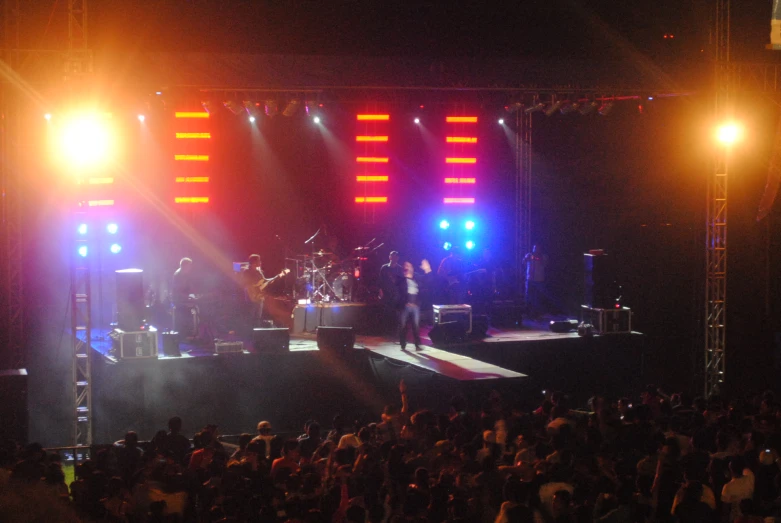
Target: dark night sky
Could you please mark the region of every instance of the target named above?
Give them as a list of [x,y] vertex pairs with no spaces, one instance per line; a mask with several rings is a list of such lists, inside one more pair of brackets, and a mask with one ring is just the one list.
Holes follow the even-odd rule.
[[[622,50],[638,51],[658,60],[695,56],[707,47],[713,2],[670,0],[623,1],[609,0],[488,1],[470,0],[433,2],[429,1],[408,2],[368,0],[356,1],[138,0],[90,0],[90,43],[93,48],[153,51],[207,51],[252,53],[408,56],[503,56],[572,57],[594,58]],[[756,59],[770,56],[763,48],[769,38],[770,0],[748,0],[733,4],[733,48],[741,58]],[[23,3],[23,47],[62,47],[66,40],[66,3],[50,1]],[[675,41],[662,39],[665,32],[675,34]]]

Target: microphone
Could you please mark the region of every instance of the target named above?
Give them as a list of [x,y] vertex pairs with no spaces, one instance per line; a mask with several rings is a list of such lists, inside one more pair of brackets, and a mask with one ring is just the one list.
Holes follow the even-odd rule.
[[320,232],[320,229],[318,229],[316,233],[310,238],[306,241],[303,243],[308,244],[311,242],[317,237]]
[[384,242],[373,248],[372,251],[375,251],[384,245]]

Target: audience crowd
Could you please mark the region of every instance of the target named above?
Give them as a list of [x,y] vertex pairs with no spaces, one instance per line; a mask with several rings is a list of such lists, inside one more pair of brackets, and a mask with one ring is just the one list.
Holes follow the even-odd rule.
[[730,403],[719,397],[691,399],[682,394],[668,396],[651,385],[639,397],[616,399],[594,396],[584,410],[573,410],[565,394],[553,393],[533,412],[523,412],[515,401],[493,392],[477,410],[470,410],[464,397],[452,398],[450,412],[438,414],[425,409],[412,410],[405,383],[400,382],[401,405],[388,405],[377,423],[350,422],[338,415],[326,429],[316,421],[307,422],[303,435],[290,439],[275,435],[270,422],[259,422],[256,435],[243,434],[235,446],[221,440],[216,426],[206,426],[189,439],[182,432],[182,420],[175,417],[149,441],[141,444],[133,431],[113,445],[94,449],[90,460],[76,465],[75,481],[67,487],[59,456],[32,444],[21,450],[7,443],[0,451],[0,520],[37,521],[332,523],[479,523],[682,522],[745,523],[781,521],[781,407],[770,392]]

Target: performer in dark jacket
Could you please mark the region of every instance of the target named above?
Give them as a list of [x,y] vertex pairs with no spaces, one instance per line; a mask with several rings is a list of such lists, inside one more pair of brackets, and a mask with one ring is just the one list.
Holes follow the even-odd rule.
[[[421,297],[420,294],[422,275],[416,275],[413,266],[410,262],[405,262],[403,266],[404,274],[404,279],[406,286],[401,289],[401,299],[400,303],[401,309],[399,325],[399,337],[402,350],[406,350],[407,336],[406,336],[408,320],[412,323],[413,336],[416,350],[422,350],[419,330]],[[431,268],[425,259],[421,266],[428,268],[427,273],[431,273]]]

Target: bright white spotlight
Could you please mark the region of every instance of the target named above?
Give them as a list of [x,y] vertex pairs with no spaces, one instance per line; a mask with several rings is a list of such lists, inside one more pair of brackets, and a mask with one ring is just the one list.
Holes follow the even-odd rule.
[[722,125],[718,127],[716,135],[717,139],[722,145],[729,146],[734,144],[742,139],[743,135],[743,127],[733,121]]
[[315,116],[314,118],[313,116],[313,121],[315,124],[319,124],[321,121],[320,117],[319,116]]
[[470,240],[466,242],[465,246],[468,250],[472,250],[475,246],[475,242]]
[[444,250],[448,251],[452,248],[452,244],[449,242],[444,242],[443,247]]
[[84,169],[98,167],[107,163],[111,158],[113,146],[112,133],[107,121],[100,115],[95,114],[69,118],[60,129],[59,142],[54,152],[56,161],[61,164],[63,159],[68,167]]
[[87,224],[80,224],[77,228],[77,232],[81,235],[86,235],[88,228]]
[[498,122],[499,125],[504,125],[505,121],[504,123],[504,119],[499,119]]
[[249,116],[249,121],[252,123],[254,123],[256,120],[255,116]]
[[447,220],[441,220],[439,225],[441,229],[445,230],[449,228],[450,224]]
[[468,230],[473,230],[475,227],[475,222],[471,220],[470,220],[465,223],[465,228]]
[[52,117],[53,116],[49,113],[45,113],[44,116],[45,120],[50,121]]
[[145,120],[145,115],[141,114],[140,113],[137,117],[140,122],[144,122]]
[[80,256],[82,257],[86,257],[88,253],[88,249],[87,246],[83,245],[79,247],[77,251]]
[[122,248],[120,244],[115,243],[110,246],[110,252],[113,254],[118,254],[120,251],[121,253]]
[[418,117],[414,118],[414,123],[416,124],[420,124],[420,118],[416,118]]
[[118,231],[118,225],[115,223],[109,223],[107,226],[107,232],[110,234],[116,234]]

